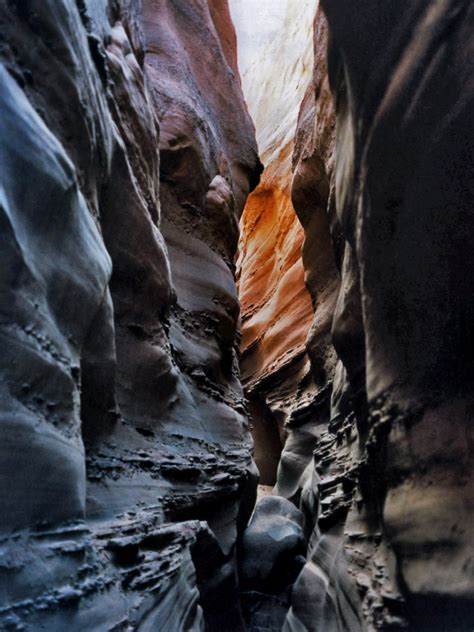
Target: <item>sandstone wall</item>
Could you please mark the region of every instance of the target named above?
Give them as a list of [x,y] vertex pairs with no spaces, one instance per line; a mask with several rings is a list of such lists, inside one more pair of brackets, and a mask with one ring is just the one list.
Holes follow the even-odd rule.
[[[238,77],[236,39],[226,0],[27,0],[0,4],[0,424],[0,630],[164,630],[244,630],[234,560],[239,546],[242,607],[250,629],[320,632],[371,631],[471,632],[474,618],[473,539],[472,343],[473,107],[472,60],[474,11],[468,0],[426,0],[349,3],[338,0],[290,1],[281,33],[267,44],[262,61],[242,77],[265,169],[256,191],[260,168],[254,134]],[[284,498],[265,498],[239,541],[254,504],[256,479],[247,411],[238,370],[239,304],[234,278],[240,215],[245,204],[238,267],[242,312],[242,366],[262,480],[301,508],[302,514]]]
[[[296,583],[284,630],[443,630],[468,631],[474,621],[472,560],[472,452],[470,409],[472,398],[472,321],[471,256],[472,204],[474,191],[472,126],[468,123],[472,109],[472,65],[468,62],[474,19],[471,3],[442,2],[386,3],[369,2],[362,7],[340,2],[322,2],[329,24],[329,75],[336,108],[336,140],[331,183],[335,190],[335,206],[330,195],[328,212],[337,264],[342,256],[340,286],[332,326],[332,340],[339,359],[333,374],[331,415],[327,427],[316,443],[311,479],[303,494],[303,509],[316,520],[309,542],[308,561]],[[328,165],[325,139],[330,137],[326,108],[327,78],[315,75],[316,119],[320,164]],[[309,247],[312,232],[306,242],[305,265],[311,273],[319,266],[317,250]],[[324,33],[323,18],[315,31],[316,50]],[[321,294],[322,306],[316,298],[316,311],[332,304]],[[320,167],[309,179],[321,182]]]
[[259,186],[249,197],[242,217],[238,269],[242,324],[241,361],[243,383],[249,400],[255,441],[255,455],[262,483],[273,485],[276,481],[280,455],[290,424],[300,411],[308,407],[315,396],[309,358],[306,352],[306,339],[313,316],[310,293],[306,289],[301,254],[304,232],[296,216],[291,197],[292,157],[299,107],[312,75],[312,23],[315,9],[313,1],[305,1],[297,3],[289,2],[280,28],[243,75],[242,82],[247,102],[257,130],[257,140],[264,169]]
[[234,546],[238,521],[244,522],[251,507],[255,479],[250,453],[251,443],[236,358],[235,341],[238,307],[233,265],[239,217],[249,190],[257,183],[259,171],[253,127],[244,104],[236,67],[235,36],[225,1],[112,1],[108,2],[47,0],[40,2],[6,2],[0,7],[1,197],[1,331],[2,341],[0,497],[1,528],[0,621],[1,629],[102,630],[200,629],[206,621],[210,629],[222,629],[222,616],[237,630],[241,624],[235,591]]
[[[256,126],[265,169],[260,186],[249,198],[242,223],[240,277],[243,317],[242,363],[244,382],[251,404],[257,459],[267,483],[277,482],[273,492],[293,499],[303,510],[308,543],[307,561],[294,586],[284,630],[332,631],[383,630],[469,631],[474,621],[472,560],[472,477],[473,453],[470,426],[472,391],[472,260],[470,240],[474,186],[472,127],[468,123],[472,106],[472,7],[466,2],[366,3],[363,7],[325,0],[314,21],[314,75],[306,91],[286,100],[284,113],[273,118],[271,104],[277,100],[272,90],[286,70],[277,40],[266,49],[262,68],[273,80],[260,79],[258,67],[244,77],[244,86]],[[287,123],[296,102],[300,106],[297,129]],[[271,610],[269,594],[253,624]],[[297,65],[292,69],[306,85],[307,74]],[[273,629],[279,629],[275,605]],[[284,607],[284,595],[278,594],[279,608]]]

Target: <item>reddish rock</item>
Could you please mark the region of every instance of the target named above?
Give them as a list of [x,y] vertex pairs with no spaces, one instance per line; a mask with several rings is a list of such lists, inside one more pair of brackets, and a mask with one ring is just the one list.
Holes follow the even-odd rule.
[[[299,106],[311,76],[312,60],[311,28],[314,11],[313,3],[305,1],[297,6],[288,4],[280,31],[266,45],[260,56],[243,76],[244,91],[256,126],[260,153],[265,168],[259,185],[249,197],[243,214],[238,268],[242,323],[241,361],[242,379],[250,405],[255,443],[255,456],[263,484],[274,484],[281,450],[287,434],[291,416],[306,406],[313,394],[309,359],[306,352],[306,340],[313,316],[311,297],[306,288],[301,254],[304,232],[295,212],[291,197],[292,157]],[[275,64],[277,58],[282,62]]]

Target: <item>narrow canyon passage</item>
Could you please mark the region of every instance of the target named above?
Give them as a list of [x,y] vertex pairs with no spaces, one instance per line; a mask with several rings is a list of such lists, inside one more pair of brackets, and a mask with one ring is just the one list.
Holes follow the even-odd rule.
[[0,4],[0,327],[0,632],[471,632],[474,628],[474,436],[474,335],[474,150],[473,105],[474,4],[467,0],[365,0],[364,4],[329,0],[7,0]]
[[[249,11],[249,4],[244,2],[231,3],[237,28],[243,91],[255,126],[260,158],[264,166],[259,185],[249,196],[242,216],[237,273],[241,311],[241,377],[249,403],[255,447],[255,457],[262,484],[274,486],[286,428],[292,414],[308,405],[315,394],[306,342],[313,318],[311,296],[305,285],[305,272],[301,255],[305,232],[294,210],[292,190],[293,171],[292,164],[300,105],[313,80],[313,24],[316,3],[303,1],[298,4],[283,2],[276,4],[264,3],[256,15]],[[262,23],[269,32],[262,38]]]
[[[327,78],[320,88],[318,107],[319,129],[312,129],[316,117],[315,81],[326,76],[326,24],[317,4],[312,1],[265,3],[252,12],[252,2],[236,0],[230,4],[236,27],[243,92],[255,126],[260,158],[264,167],[258,186],[248,197],[242,216],[237,271],[241,316],[241,377],[248,403],[254,443],[254,458],[259,471],[260,500],[243,539],[240,586],[245,620],[249,631],[291,629],[297,624],[288,617],[294,581],[304,566],[307,541],[314,524],[313,506],[305,515],[294,508],[305,508],[302,491],[311,484],[314,451],[330,417],[330,386],[336,360],[330,334],[339,283],[339,278],[327,216],[335,137],[335,120]],[[353,617],[347,624],[358,625]],[[313,24],[318,32],[315,40]]]

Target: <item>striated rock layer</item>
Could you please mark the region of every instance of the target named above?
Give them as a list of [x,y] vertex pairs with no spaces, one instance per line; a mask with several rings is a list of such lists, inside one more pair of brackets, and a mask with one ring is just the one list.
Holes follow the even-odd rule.
[[[472,395],[472,292],[470,286],[472,262],[470,239],[474,193],[472,127],[468,123],[473,104],[472,65],[468,62],[474,17],[470,2],[367,3],[362,9],[342,2],[322,2],[329,25],[329,78],[335,99],[336,137],[332,170],[330,156],[332,126],[323,58],[316,62],[314,130],[316,164],[313,172],[301,162],[302,153],[295,152],[294,200],[301,199],[299,172],[303,177],[303,190],[313,185],[313,218],[320,206],[323,165],[329,178],[328,221],[341,280],[332,326],[332,340],[339,359],[331,372],[332,396],[329,422],[314,444],[314,462],[301,500],[311,531],[307,563],[296,583],[284,630],[384,630],[469,631],[474,623],[472,508],[474,453],[470,436],[470,414]],[[307,214],[300,215],[307,232],[304,261],[310,278],[317,282],[322,244],[310,246],[314,235]],[[324,48],[326,26],[322,14],[315,26],[315,55]],[[333,299],[318,291],[315,298],[316,312],[333,308]],[[302,105],[298,135],[304,141],[310,109],[307,102]],[[310,337],[310,348],[324,350],[320,343]]]
[[[275,485],[280,454],[289,428],[317,396],[311,373],[310,359],[306,351],[306,340],[313,316],[311,298],[306,288],[301,253],[304,231],[295,213],[291,195],[292,158],[299,107],[312,75],[312,24],[315,6],[311,0],[295,3],[287,2],[279,30],[265,45],[243,76],[243,88],[257,131],[257,140],[264,169],[259,186],[249,197],[242,217],[238,267],[242,322],[241,362],[242,378],[250,406],[255,444],[255,456],[262,484]],[[284,477],[282,492],[290,496],[295,492],[288,491],[288,480]],[[283,467],[293,468],[285,458]]]
[[236,67],[235,36],[225,0],[110,2],[48,0],[28,3],[5,2],[0,8],[1,248],[1,408],[2,438],[0,462],[0,629],[145,630],[223,629],[223,620],[237,631],[242,625],[236,597],[233,554],[238,524],[247,522],[255,479],[250,453],[251,444],[236,357],[235,338],[239,310],[233,268],[239,217],[249,190],[255,186],[259,172],[253,127],[244,104]]
[[[279,187],[264,189],[268,170],[284,164],[289,144],[281,136],[268,154],[260,147],[266,169],[259,189],[250,197],[244,214],[240,281],[243,309],[243,373],[256,429],[257,458],[266,468],[271,455],[270,479],[279,463],[274,492],[293,499],[302,508],[309,543],[305,565],[294,585],[284,631],[320,631],[395,630],[469,632],[474,624],[473,523],[473,451],[470,420],[472,397],[472,205],[474,198],[472,116],[473,101],[471,52],[474,12],[469,2],[368,2],[363,7],[325,0],[314,21],[314,79],[302,99],[297,128],[290,140],[293,176],[285,166],[285,183],[291,182],[291,210],[281,202]],[[302,260],[314,315],[310,317],[302,298],[302,272],[286,286],[277,272],[301,265],[297,255],[303,237],[295,222],[293,208],[304,229]],[[265,96],[252,107],[252,91],[247,88],[259,140],[266,134]],[[309,367],[304,380],[288,382],[286,366]],[[280,443],[274,447],[263,430],[271,424],[280,428]],[[281,56],[274,55],[275,72],[285,74]],[[277,630],[278,604],[268,626]],[[278,157],[267,165],[266,155]],[[261,105],[265,123],[258,116]]]

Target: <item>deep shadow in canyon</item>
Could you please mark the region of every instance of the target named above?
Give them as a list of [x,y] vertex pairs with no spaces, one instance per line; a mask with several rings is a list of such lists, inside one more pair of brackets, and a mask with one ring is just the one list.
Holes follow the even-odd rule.
[[[251,21],[252,2],[219,0],[6,0],[0,4],[0,424],[0,631],[270,632],[471,632],[474,627],[473,383],[474,235],[474,6],[467,0],[366,0],[364,5],[333,0],[287,2],[277,30],[241,77],[239,70],[237,3]],[[274,489],[256,500],[259,482]]]

